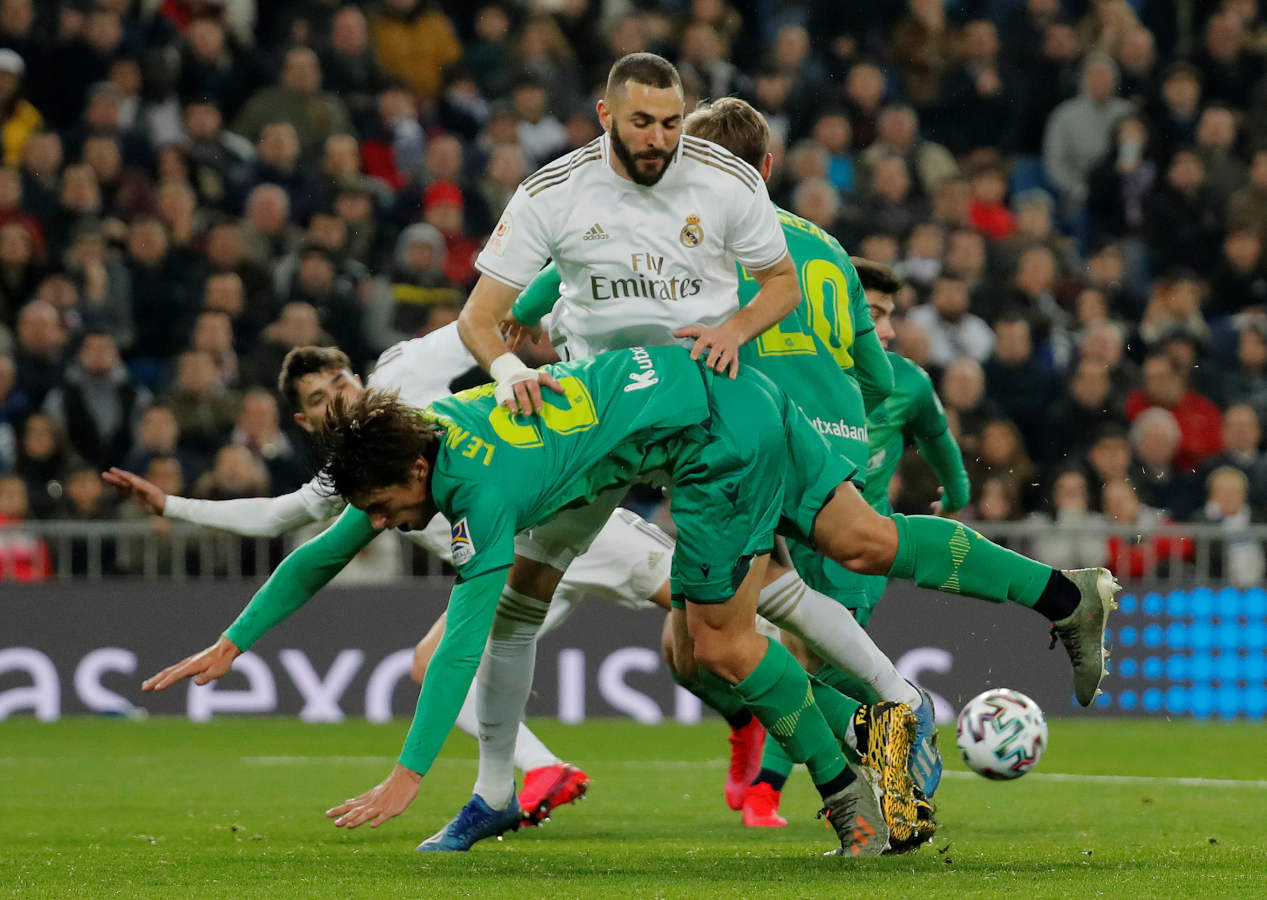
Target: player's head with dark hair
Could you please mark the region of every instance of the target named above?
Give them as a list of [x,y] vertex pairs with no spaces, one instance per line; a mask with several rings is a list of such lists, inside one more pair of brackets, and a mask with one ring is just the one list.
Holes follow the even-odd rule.
[[335,347],[302,346],[291,349],[284,358],[278,379],[277,389],[293,410],[295,422],[306,431],[313,432],[320,428],[328,404],[333,397],[343,395],[354,395],[361,390],[361,383],[352,372],[349,359],[345,353]]
[[770,130],[764,116],[747,102],[735,97],[726,97],[713,101],[703,101],[686,118],[684,128],[685,133],[720,145],[754,167],[766,178],[769,174],[766,168]]
[[352,397],[336,396],[329,404],[322,426],[315,434],[322,483],[368,514],[376,528],[396,527],[406,530],[425,526],[433,508],[429,499],[430,478],[438,453],[441,430],[413,409],[401,402],[396,393],[369,389]]
[[886,349],[895,338],[896,334],[892,319],[896,304],[895,296],[902,287],[902,281],[888,265],[852,255],[851,260],[857,272],[865,293],[877,336]]
[[680,139],[685,105],[681,78],[676,68],[664,58],[652,53],[638,52],[621,57],[610,69],[605,96],[598,104],[599,123],[609,133],[615,160],[612,166],[638,184],[648,187],[656,184],[663,176]]

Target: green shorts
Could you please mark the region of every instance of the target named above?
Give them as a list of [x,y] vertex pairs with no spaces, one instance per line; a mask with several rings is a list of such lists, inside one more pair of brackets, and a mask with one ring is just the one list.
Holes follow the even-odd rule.
[[787,539],[787,546],[797,572],[809,587],[836,600],[854,613],[856,619],[864,626],[887,586],[887,577],[882,575],[864,575],[852,572],[820,554],[805,544],[795,539]]
[[779,392],[780,410],[785,423],[787,450],[783,479],[784,502],[779,532],[785,536],[812,546],[815,519],[840,484],[855,477],[860,471],[859,467],[833,449],[801,411],[787,396]]
[[736,380],[706,372],[711,416],[708,423],[696,431],[674,468],[670,511],[678,532],[672,563],[671,582],[674,605],[681,609],[684,601],[709,604],[726,602],[735,594],[754,556],[770,552],[783,501],[781,480],[786,456],[782,417],[759,373],[744,369]]

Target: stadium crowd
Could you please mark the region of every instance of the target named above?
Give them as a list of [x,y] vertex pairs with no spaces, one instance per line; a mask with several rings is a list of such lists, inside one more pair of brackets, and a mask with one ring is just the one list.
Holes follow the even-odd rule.
[[[0,0],[0,524],[29,518],[98,520],[133,514],[97,475],[118,464],[175,493],[217,499],[287,493],[309,477],[306,443],[275,383],[281,359],[295,345],[338,344],[365,371],[385,347],[453,320],[476,276],[472,260],[522,178],[600,133],[592,104],[613,59],[632,50],[655,50],[680,65],[688,100],[737,93],[765,113],[774,131],[773,199],[835,234],[852,253],[890,265],[901,278],[899,349],[932,373],[972,474],[974,503],[965,516],[991,522],[1043,515],[1063,525],[1212,521],[1237,534],[1267,508],[1267,459],[1261,433],[1267,410],[1267,24],[1256,0],[879,0],[863,4],[824,0],[515,0],[499,3],[307,0]],[[1182,537],[1153,548],[1056,530],[1043,558],[1059,566],[1112,563],[1117,572],[1141,576],[1167,557],[1192,552]],[[924,509],[937,490],[924,467],[904,464],[894,485],[898,511]],[[0,577],[40,577],[48,561],[9,544]],[[1262,577],[1263,549],[1250,541],[1230,564],[1244,577]]]

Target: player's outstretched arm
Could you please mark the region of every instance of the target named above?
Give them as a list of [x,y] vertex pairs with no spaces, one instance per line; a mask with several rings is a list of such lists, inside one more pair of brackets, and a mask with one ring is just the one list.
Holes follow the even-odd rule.
[[917,438],[916,443],[921,454],[933,469],[942,487],[941,497],[932,505],[933,512],[938,515],[956,512],[967,505],[970,495],[970,480],[964,466],[961,449],[947,428],[935,438]]
[[106,482],[127,491],[132,500],[149,513],[202,526],[220,529],[244,536],[269,538],[278,537],[304,525],[336,515],[346,504],[341,498],[323,491],[314,481],[289,494],[268,498],[248,498],[217,501],[167,495],[156,485],[136,475],[113,467],[101,476]]
[[518,290],[487,275],[481,275],[459,316],[458,330],[463,342],[481,367],[485,368],[497,383],[495,396],[499,404],[506,406],[513,412],[526,415],[538,413],[543,405],[540,392],[541,383],[562,394],[562,389],[554,378],[546,372],[530,369],[510,351],[501,333],[500,326],[518,295]]
[[328,810],[325,816],[335,819],[335,826],[353,828],[370,821],[372,828],[404,811],[416,796],[421,777],[426,774],[451,730],[475,676],[496,612],[501,591],[506,581],[507,569],[501,568],[458,582],[453,589],[445,618],[445,630],[429,666],[429,676],[424,680],[416,712],[398,763],[387,778],[369,791]]
[[739,365],[739,347],[761,334],[795,310],[800,303],[801,294],[795,266],[790,255],[786,253],[781,260],[768,268],[750,272],[761,287],[750,303],[740,308],[730,319],[715,327],[690,326],[676,331],[674,336],[697,339],[691,351],[691,359],[698,359],[707,352],[705,365],[717,372],[727,372],[732,379],[737,377]]
[[364,512],[350,506],[334,524],[287,556],[216,644],[146,680],[142,686],[144,690],[162,690],[188,677],[195,677],[199,685],[227,674],[235,657],[248,649],[271,628],[282,621],[303,605],[377,535]]

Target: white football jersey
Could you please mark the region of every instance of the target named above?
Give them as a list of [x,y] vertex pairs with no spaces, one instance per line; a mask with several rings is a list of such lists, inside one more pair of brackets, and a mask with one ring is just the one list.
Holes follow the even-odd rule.
[[379,357],[366,383],[371,388],[399,391],[400,399],[408,406],[420,409],[439,399],[450,395],[449,385],[456,378],[478,364],[462,342],[457,329],[457,322],[452,322],[422,337],[400,342],[386,349]]
[[522,290],[552,257],[562,278],[561,301],[555,306],[550,332],[563,358],[579,358],[617,347],[687,343],[673,337],[673,331],[691,325],[718,326],[738,310],[736,260],[750,270],[766,270],[788,253],[784,234],[762,178],[752,167],[717,144],[683,135],[660,182],[647,188],[617,175],[610,165],[610,137],[605,135],[537,171],[520,185],[475,265],[483,274]]
[[[477,364],[461,340],[454,321],[422,337],[400,342],[381,353],[366,383],[367,387],[398,392],[402,402],[410,407],[421,409],[436,400],[450,395],[449,384]],[[341,496],[331,494],[317,476],[298,490],[295,496],[308,511],[313,520],[321,521],[339,514],[347,505]],[[411,538],[447,561],[451,537],[448,524],[437,514],[424,531],[409,533]]]

